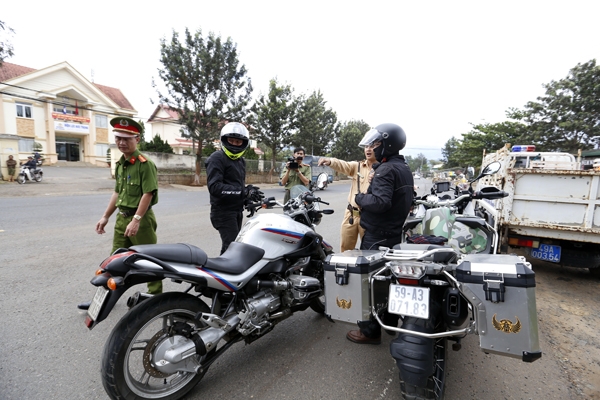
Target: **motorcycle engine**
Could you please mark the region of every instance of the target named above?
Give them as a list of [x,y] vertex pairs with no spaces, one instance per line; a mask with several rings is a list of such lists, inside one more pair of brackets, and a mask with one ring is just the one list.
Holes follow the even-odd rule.
[[290,275],[287,279],[291,285],[291,290],[287,292],[284,301],[288,306],[292,306],[302,304],[308,304],[313,299],[321,295],[321,286],[319,280],[313,277],[300,275]]
[[247,303],[248,309],[239,314],[240,320],[240,324],[238,327],[238,331],[245,336],[257,330],[261,330],[272,326],[272,323],[268,321],[269,313],[276,310],[280,307],[281,303],[280,297],[269,290],[267,291],[262,291],[254,295]]

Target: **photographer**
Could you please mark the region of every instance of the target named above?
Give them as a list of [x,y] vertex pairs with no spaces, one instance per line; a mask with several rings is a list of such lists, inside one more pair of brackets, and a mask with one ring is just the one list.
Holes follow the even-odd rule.
[[282,173],[281,183],[285,188],[284,204],[290,199],[290,189],[296,185],[303,185],[308,187],[312,176],[310,166],[302,163],[305,155],[305,151],[302,147],[294,148],[294,157],[289,159]]

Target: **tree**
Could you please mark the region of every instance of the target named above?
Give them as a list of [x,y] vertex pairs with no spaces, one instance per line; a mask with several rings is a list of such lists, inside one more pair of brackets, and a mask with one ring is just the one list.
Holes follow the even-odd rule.
[[330,109],[325,108],[326,103],[320,91],[312,93],[307,99],[301,99],[296,125],[297,130],[292,140],[292,144],[296,147],[303,146],[307,154],[318,155],[326,154],[329,150],[335,138],[338,127],[336,126],[337,118],[336,113]]
[[[14,49],[8,37],[5,39],[3,33],[1,38],[0,36],[0,66],[3,64],[4,60],[13,56],[14,54]],[[6,25],[4,21],[0,21],[0,30],[5,32],[5,34],[9,37],[14,34],[14,30]]]
[[141,151],[173,154],[174,152],[171,146],[167,142],[162,140],[160,136],[158,134],[154,135],[154,136],[152,141],[148,142],[140,142],[139,147]]
[[187,136],[198,143],[195,181],[198,185],[202,159],[202,145],[218,138],[220,128],[228,121],[244,122],[252,90],[251,82],[244,65],[240,65],[237,52],[237,45],[232,42],[230,37],[224,43],[220,37],[211,32],[205,40],[200,29],[193,36],[186,27],[183,42],[179,41],[179,34],[174,30],[170,43],[161,38],[161,62],[163,66],[158,72],[166,87],[167,93],[164,95],[157,89],[160,102],[179,112],[179,123],[186,128]]
[[475,124],[470,132],[462,134],[462,139],[460,140],[453,138],[448,141],[442,151],[446,168],[463,167],[472,166],[478,168],[481,164],[484,150],[489,153],[500,149],[507,143],[515,144],[522,143],[528,129],[526,125],[520,122],[510,121],[504,121],[506,122],[494,123]]
[[269,92],[267,96],[261,95],[255,104],[252,109],[252,132],[255,140],[267,147],[270,151],[272,163],[271,173],[276,164],[277,156],[284,148],[290,146],[295,120],[298,103],[293,94],[293,89],[288,85],[278,85],[277,79],[270,79]]
[[543,85],[546,90],[545,96],[538,97],[536,102],[528,102],[524,110],[510,109],[509,117],[522,121],[528,125],[527,142],[522,144],[536,144],[536,150],[547,151],[558,151],[576,153],[578,149],[591,149],[599,147],[600,141],[600,68],[594,59],[583,64],[579,64],[571,70],[566,78]]
[[405,157],[407,164],[408,162],[409,167],[412,172],[418,172],[422,173],[428,170],[428,161],[424,154],[420,153],[414,158],[411,156],[407,156]]
[[339,133],[332,147],[331,155],[339,159],[348,161],[355,160],[364,160],[364,150],[358,146],[362,138],[370,128],[368,124],[362,120],[352,120],[342,123],[339,129]]

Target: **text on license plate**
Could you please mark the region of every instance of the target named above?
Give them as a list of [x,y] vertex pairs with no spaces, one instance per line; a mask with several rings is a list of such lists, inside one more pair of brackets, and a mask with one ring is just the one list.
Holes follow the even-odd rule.
[[554,245],[540,244],[538,248],[531,248],[531,256],[534,258],[547,261],[554,262],[560,262],[561,254],[561,247]]
[[87,313],[92,320],[96,321],[105,299],[109,291],[103,287],[99,286],[93,299],[91,303]]
[[429,317],[429,288],[425,288],[416,286],[394,285],[390,285],[389,291],[388,310],[390,313],[419,318],[428,319]]

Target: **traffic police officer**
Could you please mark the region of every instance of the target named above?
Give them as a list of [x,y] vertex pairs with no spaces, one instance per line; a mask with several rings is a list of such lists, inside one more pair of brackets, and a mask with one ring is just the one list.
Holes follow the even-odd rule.
[[[157,226],[155,215],[151,207],[158,203],[158,189],[157,170],[155,164],[141,154],[137,148],[143,127],[131,118],[117,117],[110,121],[118,148],[123,154],[116,164],[115,173],[116,182],[115,189],[103,216],[96,224],[96,233],[105,234],[104,229],[111,215],[118,209],[117,218],[114,230],[113,245],[111,253],[120,248],[127,248],[134,245],[147,244],[157,244],[156,230]],[[162,281],[148,282],[148,293],[153,294],[162,293]],[[78,305],[79,309],[88,309],[90,302],[85,302]]]

